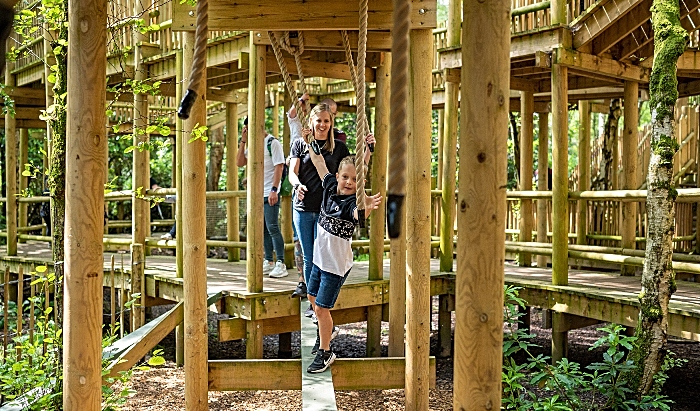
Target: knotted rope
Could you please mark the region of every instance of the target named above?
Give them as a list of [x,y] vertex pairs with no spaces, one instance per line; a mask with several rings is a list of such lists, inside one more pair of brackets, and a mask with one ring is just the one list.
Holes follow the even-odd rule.
[[407,138],[407,110],[409,47],[410,2],[402,0],[393,0],[392,58],[391,79],[391,91],[390,140],[392,144],[391,154],[389,160],[389,169],[387,199],[387,226],[390,238],[398,238],[401,232],[401,210],[405,196],[406,184],[405,172],[406,166]]
[[[289,73],[282,52],[282,47],[291,54],[295,56],[295,60],[300,81],[300,90],[303,96],[306,92],[306,88],[302,70],[300,56],[304,50],[304,44],[302,32],[299,33],[299,47],[295,48],[289,44],[289,32],[285,32],[280,36],[280,40],[277,39],[277,35],[270,30],[268,33],[275,56],[281,71],[288,94],[292,96],[292,102],[296,111],[303,128],[308,128],[308,116],[310,112],[307,101],[304,107],[296,96],[296,89]],[[310,141],[306,142],[310,143],[313,138],[310,134]]]
[[[366,55],[367,31],[368,0],[360,0],[360,5],[359,9],[360,17],[360,28],[358,42],[358,59],[357,70],[354,69],[354,63],[350,52],[348,62],[351,67],[351,74],[352,80],[357,96],[357,123],[358,127],[356,139],[356,146],[355,150],[356,154],[355,163],[357,178],[357,182],[356,201],[358,209],[358,218],[360,227],[365,227],[365,200],[366,196],[365,189],[365,169],[364,158],[366,138],[369,131],[369,127],[365,110],[365,77]],[[349,40],[346,47],[346,54],[348,53],[349,47]],[[344,41],[347,36],[345,32]]]
[[196,12],[197,14],[195,37],[195,46],[192,66],[190,73],[190,79],[187,90],[180,104],[178,111],[178,117],[185,119],[189,118],[191,109],[195,102],[199,92],[203,92],[205,88],[204,77],[206,70],[206,49],[208,37],[208,0],[198,0]]

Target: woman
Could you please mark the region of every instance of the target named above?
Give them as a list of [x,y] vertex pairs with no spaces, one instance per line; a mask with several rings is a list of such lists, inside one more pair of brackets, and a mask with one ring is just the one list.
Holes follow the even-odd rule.
[[[344,142],[334,140],[334,117],[329,105],[321,103],[313,108],[310,114],[309,121],[310,130],[305,130],[306,134],[303,139],[298,139],[292,143],[289,179],[294,188],[293,221],[301,243],[304,262],[304,279],[308,281],[313,265],[313,249],[316,236],[316,227],[319,215],[323,193],[322,184],[317,171],[310,158],[307,142],[308,136],[312,135],[319,147],[329,172],[335,174],[341,160],[350,154]],[[375,142],[373,135],[368,133],[366,141],[369,145]],[[365,154],[365,163],[369,161],[370,152],[367,150]]]

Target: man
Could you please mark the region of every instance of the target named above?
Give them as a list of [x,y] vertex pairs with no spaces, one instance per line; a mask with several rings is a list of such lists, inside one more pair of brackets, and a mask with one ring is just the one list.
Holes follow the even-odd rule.
[[[283,261],[284,255],[284,243],[279,224],[279,209],[280,205],[278,193],[283,173],[285,160],[281,143],[273,136],[269,134],[262,134],[265,141],[264,168],[264,243],[265,259],[263,263],[263,274],[268,274],[273,278],[280,278],[289,275]],[[247,118],[246,116],[238,151],[237,164],[240,168],[247,164],[247,151],[246,147],[248,136]],[[273,248],[276,255],[276,263],[273,263]]]

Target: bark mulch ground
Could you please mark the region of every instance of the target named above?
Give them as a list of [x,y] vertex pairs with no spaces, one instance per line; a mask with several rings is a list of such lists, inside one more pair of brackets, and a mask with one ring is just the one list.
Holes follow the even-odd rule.
[[[161,344],[168,362],[165,366],[145,371],[136,371],[130,385],[136,392],[122,408],[126,411],[175,411],[184,410],[184,372],[173,364],[174,356],[174,334],[170,334]],[[665,392],[677,403],[671,408],[675,411],[699,411],[695,394],[700,391],[700,343],[674,340],[669,345],[669,349],[689,361],[684,368],[672,370]],[[250,392],[209,392],[209,409],[213,411],[224,410],[301,410],[301,393],[297,391],[254,391]],[[404,410],[404,390],[390,390],[358,391],[337,391],[336,396],[338,410]],[[602,335],[597,329],[603,324],[569,332],[569,359],[585,365],[602,359],[602,349],[590,351],[589,347]],[[452,410],[452,385],[453,371],[451,359],[438,359],[436,387],[430,391],[429,410]],[[365,352],[366,322],[341,326],[341,332],[333,343],[333,350],[341,357],[363,357]],[[217,314],[210,314],[209,359],[245,358],[245,346],[243,342],[237,341],[218,343],[216,333]],[[532,332],[538,335],[535,342],[541,346],[540,352],[547,354],[551,352],[550,331],[542,328],[541,310],[533,310],[532,321]],[[264,337],[264,358],[277,358],[277,336]],[[298,332],[292,336],[293,356],[299,357],[300,341]],[[437,299],[433,299],[434,310],[432,329],[437,331]],[[382,329],[383,356],[386,352],[388,329]],[[435,352],[437,348],[437,335],[434,331],[431,335],[431,352]]]

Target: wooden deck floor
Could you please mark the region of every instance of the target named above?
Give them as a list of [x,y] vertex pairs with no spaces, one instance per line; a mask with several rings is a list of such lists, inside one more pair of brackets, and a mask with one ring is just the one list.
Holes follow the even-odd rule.
[[[637,299],[640,289],[640,277],[622,277],[617,274],[573,269],[569,270],[569,286],[555,286],[551,284],[551,269],[517,267],[513,264],[505,264],[505,283],[522,287],[521,295],[532,305],[606,321],[613,321],[628,325],[635,325],[637,318]],[[678,281],[678,289],[672,298],[669,309],[675,319],[671,318],[671,334],[700,341],[700,284],[686,281]],[[217,259],[208,259],[207,264],[208,292],[222,291],[234,295],[246,295],[245,261],[233,262]],[[158,282],[168,283],[176,287],[180,286],[182,279],[176,279],[174,256],[148,256],[146,262],[146,276]],[[19,245],[18,257],[0,257],[0,266],[4,266],[9,260],[38,261],[49,261],[50,251],[46,243],[31,242]],[[265,277],[263,284],[265,294],[291,293],[297,282],[296,269],[289,269],[289,276],[279,279]],[[346,284],[360,286],[367,282],[368,262],[356,262]],[[105,269],[109,269],[111,256],[115,255],[116,268],[120,269],[123,261],[124,268],[129,272],[130,264],[129,254],[105,254]],[[439,262],[431,259],[431,274],[435,277],[445,275],[439,271]],[[384,279],[389,280],[389,260],[384,261]]]

